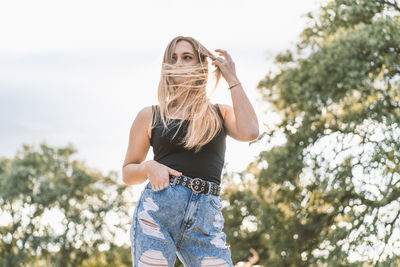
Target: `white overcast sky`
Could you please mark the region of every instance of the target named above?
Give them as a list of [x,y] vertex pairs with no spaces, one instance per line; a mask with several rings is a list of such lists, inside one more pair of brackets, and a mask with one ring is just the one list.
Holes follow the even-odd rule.
[[[128,142],[129,129],[138,111],[146,105],[157,104],[157,89],[161,65],[161,57],[168,42],[177,35],[187,35],[196,38],[211,51],[218,48],[227,50],[235,62],[237,74],[257,113],[262,131],[265,123],[273,123],[273,117],[268,117],[268,105],[259,101],[256,85],[272,68],[272,56],[288,48],[292,49],[307,21],[303,15],[310,11],[315,11],[321,2],[316,0],[246,1],[229,0],[177,1],[99,1],[17,1],[0,1],[0,135],[0,156],[13,157],[23,143],[37,145],[43,141],[54,146],[64,146],[70,141],[78,150],[77,158],[84,160],[89,166],[105,172],[112,170],[120,173]],[[261,144],[251,146],[246,142],[239,142],[227,136],[226,162],[230,171],[242,171],[263,148]],[[213,102],[232,104],[230,93],[222,79],[216,95],[211,98]],[[151,147],[147,159],[153,159],[153,152]]]

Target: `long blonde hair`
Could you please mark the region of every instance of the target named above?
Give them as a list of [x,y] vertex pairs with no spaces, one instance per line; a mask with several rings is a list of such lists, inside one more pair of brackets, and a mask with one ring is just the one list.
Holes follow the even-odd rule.
[[[200,43],[195,39],[191,37],[177,36],[168,44],[164,53],[160,82],[158,86],[158,98],[161,118],[165,128],[168,129],[167,120],[171,118],[171,110],[175,108],[175,113],[186,114],[184,118],[179,122],[179,126],[176,131],[173,138],[175,137],[185,120],[189,121],[187,133],[180,143],[187,149],[194,149],[196,153],[200,151],[202,147],[213,139],[219,132],[223,126],[217,111],[207,95],[206,89],[208,78],[208,57],[215,61],[216,57]],[[189,42],[195,50],[195,55],[200,60],[198,64],[187,66],[177,66],[173,65],[173,55],[177,42],[184,40]],[[213,72],[215,76],[215,84],[210,93],[214,93],[221,76],[220,68],[216,68]],[[175,84],[171,78],[178,76],[187,78],[186,81],[180,84]],[[152,127],[157,124],[157,120],[153,120]],[[179,106],[177,100],[181,100]]]

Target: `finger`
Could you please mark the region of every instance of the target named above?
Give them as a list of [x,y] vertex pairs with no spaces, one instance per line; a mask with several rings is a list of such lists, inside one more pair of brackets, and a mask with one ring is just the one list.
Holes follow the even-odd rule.
[[213,64],[218,64],[218,65],[223,63],[224,59],[223,59],[219,57],[220,58],[216,58],[212,63]]
[[181,176],[182,174],[182,173],[171,168],[169,168],[170,172],[169,173],[176,176]]
[[232,60],[231,56],[229,54],[226,50],[218,49],[214,50],[225,56],[226,59],[231,60]]
[[225,55],[223,56],[229,57],[230,56],[229,53],[225,50],[221,49],[217,49],[214,51],[216,51],[220,54]]

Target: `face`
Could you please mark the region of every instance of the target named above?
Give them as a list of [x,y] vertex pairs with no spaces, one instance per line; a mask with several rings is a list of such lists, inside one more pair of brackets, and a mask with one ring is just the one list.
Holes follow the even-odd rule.
[[[180,40],[182,41],[177,42],[172,56],[172,63],[175,65],[184,66],[193,65],[199,63],[196,53],[194,49],[190,43],[184,40]],[[174,77],[173,79],[176,84],[182,83],[186,79],[184,78],[178,77]]]

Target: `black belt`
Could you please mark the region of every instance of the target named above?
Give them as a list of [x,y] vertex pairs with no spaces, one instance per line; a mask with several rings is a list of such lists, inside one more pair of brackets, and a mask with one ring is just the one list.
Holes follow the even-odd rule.
[[174,182],[174,181],[176,177],[176,183],[174,184],[178,184],[186,187],[192,190],[193,192],[198,193],[202,193],[207,195],[210,194],[216,195],[218,196],[220,192],[220,186],[212,182],[206,181],[200,178],[193,178],[183,175],[180,176],[170,175],[170,182]]

